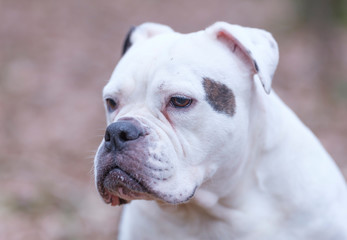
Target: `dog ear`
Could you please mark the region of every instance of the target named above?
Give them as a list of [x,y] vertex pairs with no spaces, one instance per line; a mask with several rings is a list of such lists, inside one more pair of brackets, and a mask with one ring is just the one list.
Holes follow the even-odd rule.
[[131,27],[131,28],[128,33],[124,42],[123,47],[122,56],[126,53],[129,48],[134,44],[150,38],[160,34],[169,33],[174,31],[168,26],[160,24],[147,22],[135,27]]
[[233,25],[223,22],[217,22],[206,29],[206,32],[225,44],[247,64],[250,66],[253,73],[254,79],[259,78],[267,94],[270,94],[272,79],[278,63],[279,55],[277,43],[269,32],[259,29],[242,27],[237,25]]

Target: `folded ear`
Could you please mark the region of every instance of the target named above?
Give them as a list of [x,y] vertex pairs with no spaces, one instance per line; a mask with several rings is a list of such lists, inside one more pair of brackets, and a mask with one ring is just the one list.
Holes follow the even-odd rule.
[[242,27],[237,25],[233,25],[223,22],[218,22],[205,29],[207,33],[217,40],[222,42],[227,45],[232,52],[240,57],[245,63],[249,65],[255,79],[259,78],[267,94],[270,94],[272,79],[278,63],[279,55],[277,43],[269,32],[259,29]]
[[128,33],[124,42],[123,47],[122,55],[124,55],[129,48],[134,44],[141,41],[145,40],[160,34],[173,32],[173,30],[168,26],[160,24],[147,22],[135,27],[131,27],[131,28]]

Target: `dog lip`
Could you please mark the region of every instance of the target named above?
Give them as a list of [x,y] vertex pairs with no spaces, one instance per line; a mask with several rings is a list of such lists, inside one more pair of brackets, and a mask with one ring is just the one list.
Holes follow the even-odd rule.
[[127,188],[130,190],[137,192],[147,192],[147,189],[136,179],[131,175],[123,170],[117,167],[109,172],[106,176],[104,180],[104,187],[110,191],[113,192],[119,188]]
[[107,190],[105,190],[104,199],[104,200],[107,204],[111,204],[113,206],[122,205],[127,203],[131,201],[118,197],[118,196],[111,193]]
[[113,206],[120,205],[127,203],[132,200],[137,199],[150,199],[149,194],[150,196],[150,191],[141,183],[131,175],[120,168],[116,167],[107,173],[104,178],[102,182],[102,188],[101,194],[105,202]]

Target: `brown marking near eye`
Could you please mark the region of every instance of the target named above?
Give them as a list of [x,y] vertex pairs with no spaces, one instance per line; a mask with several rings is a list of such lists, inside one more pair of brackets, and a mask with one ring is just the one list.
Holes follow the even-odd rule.
[[235,102],[235,97],[231,89],[228,88],[225,84],[219,83],[209,78],[204,78],[203,85],[204,89],[206,93],[206,99],[207,101],[215,111],[226,114],[232,116],[235,114],[236,103]]

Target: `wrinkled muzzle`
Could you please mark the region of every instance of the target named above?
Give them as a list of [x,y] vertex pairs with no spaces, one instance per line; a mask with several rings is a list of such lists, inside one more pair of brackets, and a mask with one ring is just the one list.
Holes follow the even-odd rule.
[[150,127],[133,118],[123,118],[109,125],[106,130],[104,139],[100,146],[95,159],[95,166],[96,182],[97,188],[104,201],[113,205],[120,205],[136,199],[157,200],[173,204],[177,204],[186,202],[192,198],[198,185],[194,174],[190,174],[197,171],[187,168],[183,159],[178,156],[167,134],[159,128],[154,132],[155,125]]
[[151,193],[147,187],[149,183],[144,181],[146,181],[144,164],[147,160],[149,155],[148,150],[147,141],[145,137],[148,134],[138,121],[131,119],[123,119],[109,125],[106,130],[104,140],[99,149],[96,159],[96,184],[99,192],[106,203],[110,203],[113,205],[119,205],[134,199],[147,199]]

